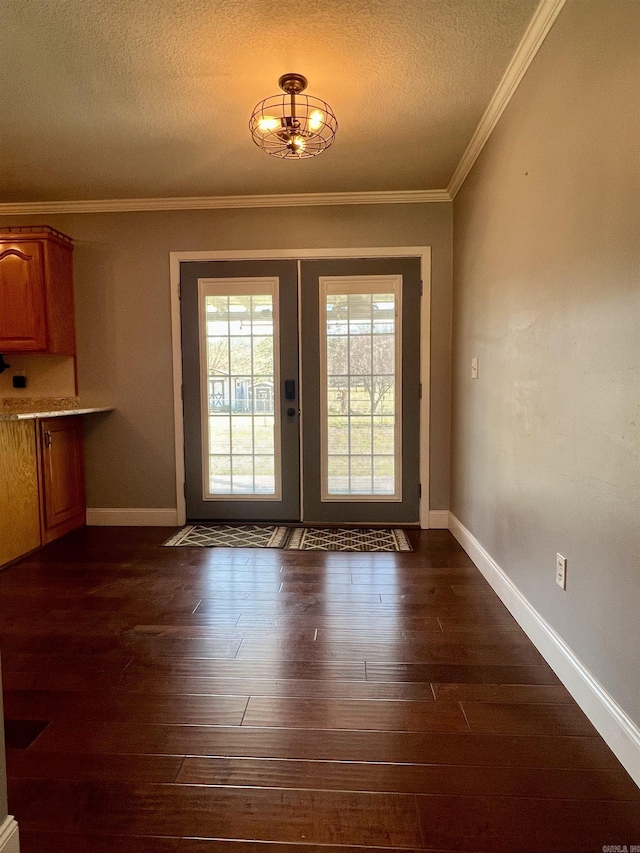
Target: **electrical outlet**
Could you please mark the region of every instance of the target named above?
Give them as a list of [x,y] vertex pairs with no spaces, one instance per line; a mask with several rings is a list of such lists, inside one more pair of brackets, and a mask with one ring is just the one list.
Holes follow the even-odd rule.
[[474,379],[478,377],[478,360],[477,356],[472,358],[471,369],[471,378]]
[[556,583],[564,590],[566,590],[566,577],[567,559],[559,553],[557,553],[556,566]]

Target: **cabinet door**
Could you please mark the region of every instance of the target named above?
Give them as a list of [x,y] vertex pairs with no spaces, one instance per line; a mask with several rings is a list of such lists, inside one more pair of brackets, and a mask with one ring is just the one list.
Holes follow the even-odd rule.
[[0,241],[0,352],[16,352],[45,351],[47,347],[46,314],[43,266],[43,246],[41,242],[31,241],[8,242]]
[[59,417],[40,421],[41,478],[42,498],[41,504],[42,518],[42,537],[44,544],[85,523],[85,500],[82,422],[80,417]]
[[39,514],[38,482],[34,420],[0,422],[0,566],[15,559],[40,546],[41,538]]

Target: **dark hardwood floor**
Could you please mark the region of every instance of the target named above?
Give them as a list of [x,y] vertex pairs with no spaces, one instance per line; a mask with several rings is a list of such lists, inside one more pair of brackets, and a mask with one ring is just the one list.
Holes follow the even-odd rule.
[[362,554],[159,547],[170,529],[94,528],[76,532],[0,573],[0,647],[2,654],[10,811],[18,817],[23,853],[339,853],[395,849],[495,853],[601,853],[604,845],[640,844],[640,792],[448,531],[411,532],[414,553]]

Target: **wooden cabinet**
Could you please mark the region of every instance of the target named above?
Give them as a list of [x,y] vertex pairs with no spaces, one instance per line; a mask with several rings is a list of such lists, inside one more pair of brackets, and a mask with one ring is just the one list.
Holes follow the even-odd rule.
[[83,451],[83,431],[82,418],[78,416],[45,418],[38,421],[38,454],[40,462],[40,510],[42,545],[70,531],[85,524],[86,519]]
[[0,567],[86,523],[83,447],[83,425],[81,416],[62,416],[52,418],[0,421]]
[[49,227],[33,227],[26,226],[0,230],[0,353],[21,352],[35,352],[75,356],[75,339],[72,264],[73,245],[71,239]]
[[41,542],[37,464],[36,460],[35,421],[0,421],[0,565],[7,563],[40,546]]

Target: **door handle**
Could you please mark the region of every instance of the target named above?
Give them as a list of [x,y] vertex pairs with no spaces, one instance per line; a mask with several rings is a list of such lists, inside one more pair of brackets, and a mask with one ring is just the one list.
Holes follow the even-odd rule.
[[291,417],[295,416],[296,412],[295,408],[291,407],[287,409],[287,414],[290,418]]
[[285,381],[285,400],[294,400],[296,396],[295,384],[295,380],[289,379]]
[[49,430],[45,430],[44,433],[44,445],[45,449],[50,447],[52,442],[52,438],[51,431]]

